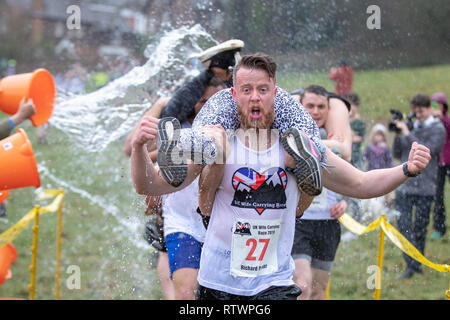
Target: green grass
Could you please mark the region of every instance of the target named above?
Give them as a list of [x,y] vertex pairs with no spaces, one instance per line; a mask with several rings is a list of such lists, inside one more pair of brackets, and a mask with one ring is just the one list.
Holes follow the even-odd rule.
[[[129,160],[122,153],[123,141],[117,141],[99,153],[89,153],[82,150],[64,133],[54,128],[50,128],[48,144],[37,144],[34,128],[28,122],[22,126],[29,135],[41,173],[42,188],[63,188],[66,193],[64,200],[64,223],[62,248],[61,299],[163,299],[154,266],[148,262],[153,261],[154,251],[142,238],[143,227],[146,220],[142,213],[144,209],[143,198],[135,194],[131,183]],[[369,125],[374,121],[382,121],[387,124],[390,108],[395,108],[408,112],[408,100],[417,92],[431,93],[446,90],[450,81],[450,65],[434,67],[400,70],[356,72],[354,90],[360,95],[362,103],[360,113]],[[340,242],[331,279],[331,299],[373,299],[373,290],[367,289],[368,267],[376,264],[378,241],[378,230],[349,242]],[[382,299],[445,299],[445,290],[449,289],[449,275],[424,267],[424,274],[408,280],[397,281],[395,277],[406,267],[400,251],[386,237],[383,268]],[[36,292],[36,299],[54,299],[56,213],[47,213],[41,217],[39,237]],[[29,248],[32,242],[31,225],[13,241],[18,253],[17,261],[12,266],[13,277],[0,287],[0,297],[28,298],[29,270],[31,259]],[[8,221],[0,221],[0,233],[15,223],[37,203],[33,188],[13,189],[7,203]],[[323,85],[333,91],[333,83],[327,80],[326,74],[281,74],[277,82],[281,87],[292,90],[314,83]],[[449,235],[444,239],[436,241],[427,240],[425,256],[435,263],[450,263],[450,257],[448,253]],[[81,273],[81,289],[68,289],[66,282],[71,275],[66,272],[70,265],[79,266]],[[447,211],[450,206],[450,186],[447,182],[445,197]],[[432,233],[430,223],[428,237]],[[447,226],[450,218],[447,214]]]
[[[389,111],[391,108],[400,110],[406,113],[410,113],[409,102],[414,94],[419,93],[425,93],[430,95],[436,92],[447,92],[449,79],[450,65],[442,65],[438,66],[395,70],[393,70],[355,72],[353,90],[360,96],[361,104],[359,111],[363,118],[368,121],[373,120],[385,120],[390,117]],[[290,91],[300,88],[305,88],[311,84],[315,84],[323,86],[330,91],[334,91],[334,82],[330,81],[325,73],[310,73],[306,74],[288,74],[281,76],[277,79],[278,85]]]

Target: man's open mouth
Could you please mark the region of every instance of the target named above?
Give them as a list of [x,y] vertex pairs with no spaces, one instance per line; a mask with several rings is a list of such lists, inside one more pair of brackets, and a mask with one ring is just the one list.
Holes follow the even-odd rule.
[[262,113],[260,108],[258,107],[252,107],[250,115],[251,120],[252,119],[258,119],[262,117]]

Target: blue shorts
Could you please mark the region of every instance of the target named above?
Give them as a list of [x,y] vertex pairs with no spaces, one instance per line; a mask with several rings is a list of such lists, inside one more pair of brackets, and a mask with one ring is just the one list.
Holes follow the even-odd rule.
[[171,276],[175,270],[182,268],[190,268],[199,269],[201,252],[202,247],[202,243],[198,241],[193,237],[185,233],[179,232],[170,234],[165,237],[166,245],[168,256],[170,271]]

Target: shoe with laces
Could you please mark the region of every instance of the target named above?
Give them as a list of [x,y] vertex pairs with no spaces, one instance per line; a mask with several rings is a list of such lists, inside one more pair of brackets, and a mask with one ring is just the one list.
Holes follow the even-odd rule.
[[187,176],[187,159],[183,152],[178,147],[178,140],[180,133],[181,126],[179,121],[175,118],[171,117],[161,118],[158,124],[158,141],[159,143],[158,148],[157,161],[163,177],[172,186],[177,187],[183,183]]
[[312,142],[306,134],[300,131],[295,128],[291,128],[284,133],[281,139],[284,148],[288,154],[294,158],[297,167],[287,170],[296,176],[298,186],[307,194],[312,196],[316,196],[320,194],[322,190],[322,174],[318,155]]

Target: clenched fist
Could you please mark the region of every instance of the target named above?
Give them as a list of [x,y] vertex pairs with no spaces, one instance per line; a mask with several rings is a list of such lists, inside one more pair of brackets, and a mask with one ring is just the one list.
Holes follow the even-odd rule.
[[426,168],[431,159],[430,150],[426,147],[416,142],[413,142],[408,159],[407,166],[408,164],[408,171],[413,174],[417,174]]
[[152,117],[148,116],[144,116],[138,126],[134,134],[133,142],[132,143],[134,147],[140,147],[148,143],[152,144],[156,143],[158,135],[158,125],[159,119]]

